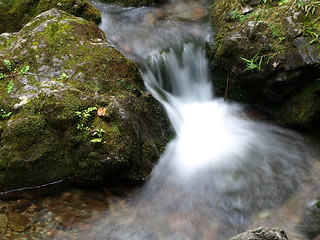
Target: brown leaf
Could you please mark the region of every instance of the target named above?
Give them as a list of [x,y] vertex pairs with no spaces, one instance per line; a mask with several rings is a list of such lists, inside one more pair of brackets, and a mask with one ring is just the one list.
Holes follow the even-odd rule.
[[100,107],[102,108],[98,108],[97,113],[98,116],[102,117],[106,116],[106,109],[107,111],[106,107]]

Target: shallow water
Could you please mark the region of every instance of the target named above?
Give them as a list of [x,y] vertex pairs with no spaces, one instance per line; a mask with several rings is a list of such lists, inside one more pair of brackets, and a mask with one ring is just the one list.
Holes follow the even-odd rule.
[[[304,239],[295,229],[304,209],[313,204],[318,196],[318,183],[316,174],[311,171],[317,163],[318,152],[312,143],[296,133],[276,126],[250,119],[246,114],[242,106],[234,103],[228,103],[214,96],[214,89],[211,85],[204,45],[210,39],[207,25],[203,15],[194,15],[198,9],[205,9],[205,2],[172,2],[162,8],[122,8],[97,4],[103,15],[102,28],[112,43],[127,56],[138,63],[147,88],[163,105],[167,111],[168,116],[176,133],[176,137],[170,142],[146,184],[138,194],[129,198],[125,209],[120,208],[115,214],[106,216],[89,235],[95,239],[173,239],[225,239],[237,233],[256,226],[281,226],[280,222],[287,222],[282,227],[298,239]],[[292,202],[299,208],[287,210],[296,217],[290,220],[289,214],[275,214],[279,211],[285,211]],[[167,10],[176,5],[189,10],[189,14],[180,16],[181,11]]]

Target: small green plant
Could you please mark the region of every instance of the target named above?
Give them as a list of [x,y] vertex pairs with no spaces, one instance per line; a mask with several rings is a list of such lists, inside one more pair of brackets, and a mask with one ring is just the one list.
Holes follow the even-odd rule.
[[99,142],[100,144],[103,140],[103,135],[106,131],[103,129],[94,129],[92,136],[93,136],[97,137],[91,140],[90,141],[90,142],[97,143]]
[[76,111],[75,113],[79,119],[80,121],[81,122],[77,124],[76,127],[79,130],[84,130],[88,131],[90,130],[90,126],[88,126],[88,122],[90,118],[91,117],[93,112],[97,111],[97,108],[95,107],[90,107],[81,111]]
[[307,26],[304,27],[304,36],[307,36],[313,38],[310,42],[310,44],[317,42],[319,42],[320,40],[319,34],[316,33],[317,29],[314,22],[309,23]]
[[3,109],[0,109],[0,119],[4,119],[10,116],[11,114],[11,112],[7,112]]
[[4,61],[3,61],[7,69],[7,70],[11,71],[12,65],[11,67],[11,62],[10,61],[5,59]]
[[242,13],[237,10],[234,10],[230,12],[229,15],[231,20],[234,21],[243,21],[246,17],[246,16],[242,14]]
[[96,107],[90,107],[81,111],[77,111],[75,112],[80,121],[76,126],[77,129],[82,131],[86,131],[92,133],[92,137],[95,137],[89,141],[95,143],[104,143],[104,136],[103,136],[106,132],[104,129],[100,128],[94,128],[93,126],[89,125],[90,121],[89,122],[90,118],[94,115],[92,114],[98,110],[98,108]]
[[97,111],[97,108],[95,107],[90,107],[86,109],[81,111],[77,111],[75,112],[77,116],[83,119],[86,119],[90,117],[93,111]]
[[306,16],[310,14],[313,15],[318,7],[320,7],[320,1],[310,0],[295,0],[296,7],[304,11]]
[[67,80],[69,78],[67,74],[66,73],[62,73],[59,78],[61,80]]
[[13,89],[14,91],[15,86],[13,81],[12,80],[8,83],[7,88],[7,92],[8,94],[12,93]]
[[255,28],[259,22],[259,21],[261,17],[261,9],[256,10],[258,11],[253,12],[253,14],[251,14],[255,17],[255,21],[254,26]]
[[3,73],[0,73],[0,80],[4,79],[8,77],[14,77],[18,75],[18,74],[23,75],[30,71],[30,66],[27,65],[22,67],[23,68],[18,71],[17,67],[16,69],[15,67],[13,70],[11,62],[9,60],[5,60],[3,61],[8,71],[10,71],[11,72],[7,74]]
[[4,79],[8,77],[6,74],[2,73],[0,73],[0,80]]
[[286,38],[284,37],[278,37],[279,41],[279,43],[280,43],[284,42]]
[[29,73],[30,68],[31,67],[27,65],[23,67],[19,72],[20,75],[23,75],[27,73],[28,71]]
[[251,59],[250,60],[245,58],[241,57],[242,60],[246,62],[246,68],[242,71],[250,71],[259,70],[257,71],[261,70],[262,60],[263,60],[263,56],[256,56],[258,55],[255,56]]

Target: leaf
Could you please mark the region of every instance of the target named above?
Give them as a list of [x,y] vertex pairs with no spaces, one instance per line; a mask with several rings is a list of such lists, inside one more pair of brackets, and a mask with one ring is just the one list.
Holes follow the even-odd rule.
[[98,116],[102,117],[106,115],[106,111],[107,111],[106,107],[100,107],[102,108],[98,108],[97,113]]
[[100,142],[98,143],[102,142],[103,138],[97,138],[90,140],[90,142],[95,143]]
[[280,5],[280,6],[287,3],[293,1],[291,0],[281,0],[278,5]]
[[241,59],[248,63],[251,63],[252,61],[253,60],[249,60],[245,58],[241,57],[240,56]]

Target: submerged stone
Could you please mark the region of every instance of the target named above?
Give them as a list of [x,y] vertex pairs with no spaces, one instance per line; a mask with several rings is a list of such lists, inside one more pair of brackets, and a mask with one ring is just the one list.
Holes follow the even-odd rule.
[[[8,36],[1,34],[0,57],[4,62],[0,65],[3,78],[0,82],[0,135],[0,191],[39,185],[67,178],[75,178],[96,180],[115,179],[138,179],[148,176],[153,164],[158,158],[170,134],[162,109],[153,97],[147,93],[136,65],[107,43],[103,32],[92,22],[76,17],[57,9],[52,9],[37,16],[34,20],[23,27],[19,33]],[[105,108],[106,114],[100,117],[96,111],[100,108]]]

